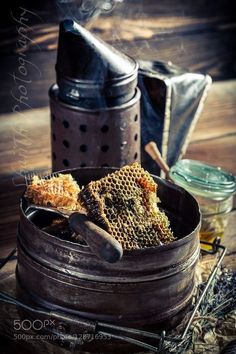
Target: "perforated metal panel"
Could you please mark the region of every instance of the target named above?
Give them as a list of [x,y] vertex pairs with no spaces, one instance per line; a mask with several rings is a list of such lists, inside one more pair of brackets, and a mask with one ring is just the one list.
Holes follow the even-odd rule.
[[102,110],[86,109],[69,105],[64,103],[58,99],[58,90],[55,84],[50,90],[51,127],[52,157],[53,172],[70,167],[96,167],[111,166],[120,167],[133,162],[140,161],[140,92],[137,88],[135,97],[128,102],[118,107],[113,107]]

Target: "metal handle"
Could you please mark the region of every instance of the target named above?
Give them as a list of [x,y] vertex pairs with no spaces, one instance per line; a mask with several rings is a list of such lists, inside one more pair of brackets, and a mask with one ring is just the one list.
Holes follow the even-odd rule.
[[93,253],[97,255],[101,259],[106,261],[110,263],[114,263],[118,261],[122,258],[123,252],[122,246],[117,240],[104,230],[89,220],[87,216],[76,212],[71,214],[69,218],[69,223],[71,228],[83,238],[91,249]]

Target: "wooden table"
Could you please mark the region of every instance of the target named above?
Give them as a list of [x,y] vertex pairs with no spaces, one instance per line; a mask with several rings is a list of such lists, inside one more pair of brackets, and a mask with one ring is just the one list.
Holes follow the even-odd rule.
[[[233,17],[232,1],[220,1],[212,8],[207,1],[195,1],[193,6],[185,2],[171,1],[157,2],[153,0],[145,1],[145,7],[136,1],[128,1],[126,14],[119,5],[114,15],[95,19],[87,26],[103,38],[129,54],[144,59],[155,59],[168,60],[192,70],[210,74],[213,78],[214,82],[185,156],[191,158],[205,161],[226,168],[236,175],[236,108],[235,21]],[[0,132],[0,257],[4,257],[16,244],[19,199],[25,187],[17,185],[17,177],[22,171],[35,172],[47,172],[51,169],[50,134],[50,125],[47,92],[48,87],[55,81],[54,70],[58,33],[57,18],[49,3],[42,3],[46,6],[35,9],[29,5],[28,9],[35,12],[39,17],[28,14],[30,21],[29,35],[31,39],[26,48],[27,58],[39,71],[31,67],[29,73],[33,83],[29,88],[29,101],[31,109],[23,110],[19,114],[11,113],[14,101],[9,95],[15,83],[9,73],[16,71],[19,52],[15,49],[18,36],[15,23],[1,30],[0,35],[5,38],[0,44],[1,83],[0,94],[1,101]],[[229,226],[223,242],[228,248],[225,264],[236,271],[236,210],[230,216]],[[3,353],[16,352],[15,344],[6,343],[5,348],[2,341]],[[4,276],[6,281],[10,284],[14,266],[6,269]],[[19,7],[13,14],[19,15]],[[40,352],[47,351],[42,346]]]

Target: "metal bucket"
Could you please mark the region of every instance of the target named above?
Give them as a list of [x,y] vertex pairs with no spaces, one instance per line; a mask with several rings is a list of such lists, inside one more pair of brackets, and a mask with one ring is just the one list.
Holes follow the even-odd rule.
[[[90,250],[88,246],[78,244],[63,240],[43,232],[40,228],[50,224],[53,216],[48,213],[36,211],[26,216],[26,201],[22,198],[20,208],[20,220],[18,238],[18,262],[16,271],[18,286],[21,290],[21,294],[28,294],[35,303],[50,309],[57,309],[93,320],[134,327],[143,327],[153,325],[160,325],[180,320],[184,310],[191,300],[194,288],[194,273],[199,254],[199,241],[198,232],[200,224],[200,214],[197,202],[189,193],[171,183],[154,176],[155,180],[158,184],[158,195],[162,201],[161,208],[165,210],[170,219],[172,228],[178,239],[168,245],[137,250],[125,250],[121,262],[109,264],[97,258]],[[98,179],[115,170],[109,168],[86,168],[64,171],[73,175],[80,185],[84,185],[90,181]]]

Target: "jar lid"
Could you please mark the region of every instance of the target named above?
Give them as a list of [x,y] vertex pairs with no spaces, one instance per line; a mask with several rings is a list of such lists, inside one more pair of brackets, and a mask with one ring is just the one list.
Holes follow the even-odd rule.
[[176,184],[181,186],[189,191],[190,193],[207,198],[219,200],[224,199],[233,195],[236,191],[236,181],[234,176],[229,172],[221,168],[206,164],[199,161],[191,160],[187,159],[183,159],[178,161],[175,165],[171,167],[170,172],[170,176]]

